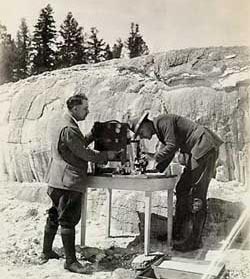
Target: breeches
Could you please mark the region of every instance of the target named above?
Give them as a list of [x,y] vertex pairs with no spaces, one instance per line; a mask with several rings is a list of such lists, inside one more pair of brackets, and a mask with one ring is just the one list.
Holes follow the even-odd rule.
[[215,175],[215,167],[218,154],[217,150],[212,150],[198,161],[194,161],[190,158],[188,166],[186,167],[177,184],[176,189],[176,198],[177,196],[176,204],[174,233],[175,239],[185,239],[187,244],[197,248],[200,241],[203,228],[205,223],[207,211],[207,205],[206,198],[209,184],[211,180]]
[[47,192],[52,201],[52,207],[48,211],[48,216],[46,226],[47,230],[57,230],[59,224],[60,225],[65,228],[73,229],[77,225],[80,220],[81,216],[81,207],[82,193],[74,191],[65,190],[49,187]]
[[187,207],[188,205],[187,200],[197,198],[202,201],[202,206],[203,210],[206,210],[206,198],[209,184],[211,180],[215,175],[215,171],[216,161],[218,157],[218,150],[211,150],[208,154],[196,161],[190,157],[188,164],[180,178],[177,184],[176,189],[176,195],[177,199],[184,199]]

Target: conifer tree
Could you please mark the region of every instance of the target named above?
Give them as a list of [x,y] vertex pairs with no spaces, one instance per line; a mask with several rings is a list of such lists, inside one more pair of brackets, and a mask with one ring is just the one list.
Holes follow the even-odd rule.
[[47,71],[53,70],[55,67],[56,45],[56,36],[55,21],[53,17],[53,10],[49,4],[45,8],[41,10],[39,18],[34,30],[33,39],[33,56],[32,63],[33,61],[32,72],[34,74],[38,74]]
[[16,49],[14,40],[12,39],[10,34],[7,33],[7,29],[5,25],[0,24],[0,84],[2,84],[6,82],[14,81],[14,64],[16,57]]
[[109,44],[107,44],[105,48],[104,58],[105,60],[109,60],[113,59],[113,54],[110,48]]
[[61,36],[61,41],[58,45],[59,50],[58,55],[58,63],[59,67],[68,67],[77,64],[86,63],[85,51],[84,46],[84,37],[82,33],[83,28],[78,25],[78,23],[73,16],[71,12],[69,12],[66,17],[66,18],[60,28],[59,32]]
[[105,60],[104,53],[105,55],[105,41],[104,43],[103,39],[98,39],[97,35],[99,31],[94,27],[91,28],[91,33],[87,42],[88,45],[87,50],[88,57],[87,59],[89,63],[97,63]]
[[120,58],[121,56],[123,45],[122,40],[119,38],[113,46],[112,50],[112,54],[113,58]]
[[21,22],[19,29],[17,33],[16,44],[16,51],[15,72],[15,80],[23,79],[29,76],[30,66],[30,59],[29,59],[31,40],[29,32],[28,27],[24,18],[23,19],[22,17]]
[[126,42],[126,45],[129,51],[129,57],[131,58],[141,56],[141,55],[145,55],[149,53],[149,51],[148,47],[142,37],[142,36],[139,31],[139,25],[132,22],[131,24],[130,35]]

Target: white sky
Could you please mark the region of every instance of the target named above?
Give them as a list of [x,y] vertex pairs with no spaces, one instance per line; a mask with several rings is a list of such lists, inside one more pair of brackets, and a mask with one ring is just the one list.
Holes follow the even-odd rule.
[[0,22],[7,27],[7,31],[15,36],[22,17],[26,18],[29,29],[33,32],[33,26],[37,20],[41,9],[50,3],[54,11],[54,18],[58,27],[63,21],[70,10],[76,19],[83,28],[84,26],[84,31],[89,33],[90,27],[95,26],[100,30],[99,37],[112,45],[120,36],[123,41],[128,37],[131,21],[135,22],[139,24],[141,33],[149,47],[151,52],[163,51],[171,49],[179,49],[189,47],[194,47],[242,45],[250,45],[250,0],[45,0],[0,0]]

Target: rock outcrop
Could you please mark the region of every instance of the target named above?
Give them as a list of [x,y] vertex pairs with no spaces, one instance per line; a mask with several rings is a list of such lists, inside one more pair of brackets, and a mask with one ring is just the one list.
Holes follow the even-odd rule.
[[52,112],[63,109],[66,98],[75,92],[82,91],[88,96],[90,103],[90,114],[82,127],[84,131],[89,130],[94,121],[101,121],[113,119],[126,120],[129,115],[138,115],[145,110],[150,110],[150,115],[154,116],[163,112],[175,113],[188,117],[213,129],[224,139],[225,143],[221,149],[219,178],[225,181],[230,180],[246,181],[249,166],[247,162],[247,157],[249,148],[249,130],[247,126],[249,118],[250,51],[249,47],[218,47],[214,48],[186,49],[150,55],[128,60],[114,60],[93,65],[82,65],[34,76],[16,83],[11,83],[0,86],[0,116],[1,164],[0,168],[1,176],[10,180],[23,181],[37,181],[42,182],[48,161],[48,148],[45,136],[47,121]]

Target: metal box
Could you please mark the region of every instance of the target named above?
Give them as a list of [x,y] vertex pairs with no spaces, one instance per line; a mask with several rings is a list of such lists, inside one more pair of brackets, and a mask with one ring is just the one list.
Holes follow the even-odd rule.
[[122,123],[115,120],[110,120],[112,121],[102,122],[95,122],[94,127],[95,132],[95,136],[94,149],[101,151],[118,151],[123,150],[119,155],[119,157],[113,159],[115,160],[112,161],[118,161],[125,162],[126,160],[126,155],[128,136],[128,124],[126,123]]
[[210,266],[211,262],[209,261],[197,260],[177,257],[173,257],[171,260],[163,258],[159,260],[154,263],[149,267],[137,275],[136,279],[204,279],[202,278],[211,279],[217,279],[222,278],[225,270],[225,265],[222,263],[218,263],[214,266]]
[[209,261],[189,259],[185,258],[177,258],[177,257],[170,260],[164,260],[160,263],[156,265],[152,266],[156,278],[159,279],[201,279],[203,278],[216,279],[220,278],[223,273],[225,269],[225,265],[221,262],[219,263],[213,264]]

